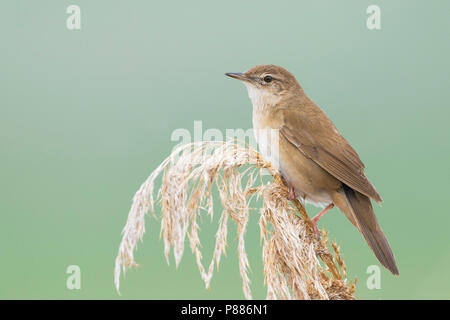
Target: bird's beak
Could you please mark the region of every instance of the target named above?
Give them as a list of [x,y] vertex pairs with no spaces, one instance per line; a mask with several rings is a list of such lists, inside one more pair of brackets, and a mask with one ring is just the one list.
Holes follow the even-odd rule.
[[226,75],[233,78],[243,81],[245,81],[249,82],[252,80],[243,73],[225,73],[225,75]]

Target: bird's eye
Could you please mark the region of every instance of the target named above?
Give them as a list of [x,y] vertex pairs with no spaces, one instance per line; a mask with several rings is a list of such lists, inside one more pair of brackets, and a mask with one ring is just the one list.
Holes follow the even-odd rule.
[[266,83],[270,83],[272,80],[272,76],[268,75],[266,75],[263,79]]

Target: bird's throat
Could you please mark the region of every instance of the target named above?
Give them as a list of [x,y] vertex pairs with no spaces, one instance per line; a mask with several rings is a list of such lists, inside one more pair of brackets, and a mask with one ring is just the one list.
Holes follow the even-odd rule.
[[248,94],[253,106],[253,112],[267,112],[271,108],[277,105],[280,101],[281,97],[270,92],[264,89],[255,87],[253,85],[245,83],[248,91]]

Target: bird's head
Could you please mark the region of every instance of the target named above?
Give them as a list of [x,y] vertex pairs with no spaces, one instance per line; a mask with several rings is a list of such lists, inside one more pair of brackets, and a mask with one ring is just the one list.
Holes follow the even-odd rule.
[[227,76],[240,80],[244,83],[248,90],[249,96],[254,106],[272,105],[276,105],[281,99],[296,95],[303,94],[303,91],[296,79],[289,71],[281,67],[273,65],[258,65],[243,73],[226,73]]

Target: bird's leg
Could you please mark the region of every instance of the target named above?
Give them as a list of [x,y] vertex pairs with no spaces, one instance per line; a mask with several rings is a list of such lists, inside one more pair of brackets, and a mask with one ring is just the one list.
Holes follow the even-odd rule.
[[289,191],[288,200],[292,200],[291,201],[296,199],[295,194],[295,190],[293,185],[286,179],[281,175],[281,177],[283,181],[288,187]]
[[294,200],[295,198],[295,190],[293,186],[293,184],[292,186],[289,182],[288,187],[289,185],[289,194],[288,199],[290,200]]
[[296,196],[295,198],[295,191],[294,186],[285,179],[285,183],[287,184],[289,190],[288,199],[289,200],[295,200]]
[[314,217],[311,220],[313,224],[314,228],[315,231],[317,236],[320,237],[320,233],[318,228],[317,227],[317,223],[320,218],[328,211],[334,207],[334,206],[333,202],[326,207],[319,213]]

